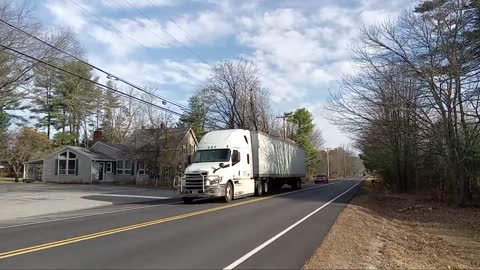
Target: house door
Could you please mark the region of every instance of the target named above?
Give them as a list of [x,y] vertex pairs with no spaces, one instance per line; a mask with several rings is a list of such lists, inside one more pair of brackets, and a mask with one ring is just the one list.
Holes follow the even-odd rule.
[[101,162],[99,163],[98,164],[98,180],[100,181],[104,180],[104,164],[105,163]]

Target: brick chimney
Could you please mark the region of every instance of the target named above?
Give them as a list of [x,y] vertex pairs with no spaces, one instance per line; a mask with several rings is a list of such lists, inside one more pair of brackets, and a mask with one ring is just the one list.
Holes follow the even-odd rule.
[[93,142],[95,143],[99,141],[104,141],[103,138],[103,130],[100,128],[98,128],[98,129],[94,131],[93,136]]

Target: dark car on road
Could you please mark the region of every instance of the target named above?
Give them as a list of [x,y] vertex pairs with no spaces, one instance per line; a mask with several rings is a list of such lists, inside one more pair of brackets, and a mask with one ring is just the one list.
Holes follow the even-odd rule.
[[328,183],[328,181],[329,181],[327,176],[325,175],[317,175],[314,180],[314,183],[317,184],[324,183]]

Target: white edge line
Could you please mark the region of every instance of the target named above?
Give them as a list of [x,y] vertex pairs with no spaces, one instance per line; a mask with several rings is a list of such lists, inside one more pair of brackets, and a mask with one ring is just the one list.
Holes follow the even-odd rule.
[[[0,230],[5,229],[19,227],[34,225],[54,222],[74,219],[101,215],[122,212],[127,211],[144,209],[154,207],[179,204],[183,201],[179,201],[177,202],[162,204],[154,205],[139,207],[134,207],[121,209],[117,210],[102,212],[91,214],[81,215],[63,218],[47,220],[43,221],[27,223],[13,225],[0,227]],[[318,186],[311,187],[304,189],[279,195],[278,197],[285,195],[289,195],[290,194],[317,188],[318,188],[338,183],[342,181],[336,181],[334,182]],[[94,196],[104,196],[105,194],[100,195],[91,195]],[[115,195],[114,193],[110,195]]]
[[359,182],[342,193],[321,206],[315,210],[293,224],[281,232],[271,238],[262,244],[252,250],[229,265],[222,269],[233,269],[254,255],[282,236],[284,235],[297,226],[330,204],[351,190],[360,184],[363,180],[359,181]]

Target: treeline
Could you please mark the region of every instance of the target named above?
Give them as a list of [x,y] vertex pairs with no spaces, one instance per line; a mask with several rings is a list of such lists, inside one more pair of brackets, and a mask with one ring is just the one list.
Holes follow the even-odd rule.
[[338,178],[356,176],[361,176],[365,174],[365,168],[363,162],[357,154],[351,149],[345,146],[332,149],[324,149],[320,151],[319,173],[327,175],[329,172],[330,178]]
[[[52,29],[46,30],[40,23],[30,16],[29,10],[11,1],[0,1],[0,19],[7,23],[0,23],[0,44],[29,55],[39,60],[33,60],[2,47],[0,51],[0,129],[4,139],[10,137],[5,134],[12,125],[33,127],[44,130],[49,141],[56,145],[88,145],[93,130],[101,127],[105,129],[108,137],[113,141],[122,141],[126,135],[125,129],[131,124],[132,111],[130,107],[131,101],[121,98],[110,91],[98,87],[93,83],[100,80],[94,73],[91,67],[67,55],[62,54],[57,50],[9,26],[11,24],[32,35],[41,39],[58,48],[87,61],[83,55],[83,50],[73,33],[65,29]],[[77,75],[65,73],[43,64],[40,60]],[[115,88],[114,82],[108,81],[108,86]]]
[[337,112],[335,120],[345,128],[356,133],[356,145],[362,152],[361,156],[368,170],[380,175],[391,188],[397,191],[432,190],[449,199],[455,200],[459,205],[470,204],[473,193],[477,188],[480,170],[480,2],[467,0],[434,0],[421,2],[412,10],[406,10],[396,19],[363,29],[359,40],[354,49],[355,59],[360,68],[357,74],[346,77],[341,83],[342,91],[331,98],[331,109]]
[[[27,7],[13,1],[0,1],[0,42],[1,46],[0,51],[0,164],[10,169],[17,179],[25,161],[39,157],[63,145],[77,145],[87,147],[92,146],[92,134],[97,128],[102,128],[106,140],[110,142],[123,142],[137,128],[149,126],[158,126],[167,119],[166,115],[137,100],[114,93],[111,89],[116,89],[149,102],[153,102],[153,96],[144,93],[140,95],[132,89],[126,87],[118,88],[113,80],[102,81],[88,64],[82,48],[73,33],[67,29],[57,28],[46,28],[31,16],[31,11]],[[110,90],[104,87],[99,87],[94,83],[100,81],[106,84]],[[146,93],[155,92],[156,88],[152,86],[146,88]],[[33,37],[37,37],[56,48],[52,48]],[[75,57],[68,56],[55,49],[64,50]],[[7,48],[29,55],[32,59],[8,49]]]
[[[187,125],[192,127],[199,138],[208,131],[216,129],[232,129],[236,128],[260,131],[281,138],[292,140],[304,147],[307,155],[307,173],[310,177],[319,174],[327,174],[327,158],[323,151],[324,139],[320,130],[314,123],[314,116],[304,107],[291,112],[286,112],[281,115],[275,114],[271,107],[269,91],[262,87],[260,73],[255,63],[242,59],[224,61],[213,66],[211,75],[202,88],[194,93],[189,99],[188,109],[180,119],[179,125]],[[363,172],[363,167],[356,154],[350,151],[336,149],[331,151],[332,157],[330,164],[332,167],[333,177],[339,177],[357,175]],[[336,159],[337,153],[342,156],[340,171],[340,164]]]
[[[0,19],[6,23],[0,22],[0,44],[36,58],[30,59],[4,47],[0,48],[0,163],[9,167],[18,175],[24,161],[40,157],[56,148],[64,145],[91,146],[94,131],[101,128],[106,142],[124,142],[133,131],[140,128],[151,128],[192,126],[199,140],[206,131],[217,129],[236,128],[261,131],[277,137],[286,137],[304,146],[307,152],[308,175],[327,173],[322,165],[325,160],[320,151],[324,142],[321,131],[314,124],[314,116],[304,108],[278,115],[271,108],[269,91],[261,86],[260,71],[255,63],[244,59],[226,60],[211,66],[209,77],[190,98],[187,107],[173,108],[171,103],[160,100],[155,94],[157,86],[143,87],[143,92],[123,86],[119,82],[101,77],[88,63],[83,50],[74,33],[66,29],[47,29],[30,15],[30,11],[13,2],[0,0]],[[178,111],[181,117],[159,110],[160,106]],[[64,54],[34,38],[38,38],[76,57]],[[116,93],[111,89],[123,91],[127,96]],[[29,34],[14,29],[11,25],[18,27]],[[97,83],[105,83],[107,87],[100,87]],[[35,138],[35,143],[27,143],[31,138]],[[60,68],[66,72],[56,69],[49,65]]]

